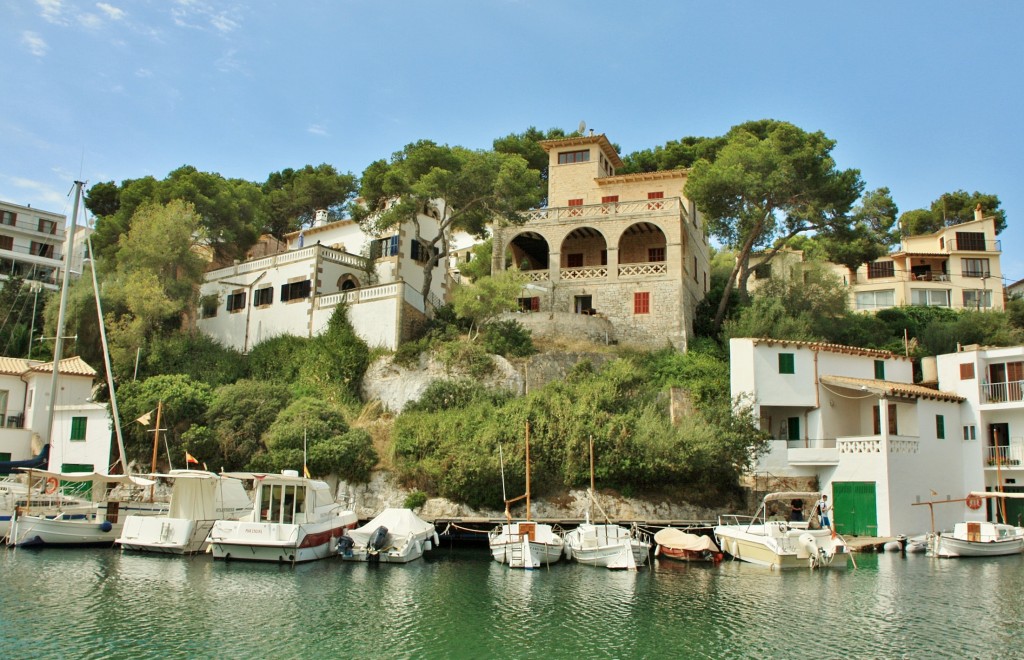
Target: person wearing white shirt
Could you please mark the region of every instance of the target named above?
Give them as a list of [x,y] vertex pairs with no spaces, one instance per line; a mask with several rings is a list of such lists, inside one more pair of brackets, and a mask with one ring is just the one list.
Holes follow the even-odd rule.
[[827,495],[823,494],[818,502],[817,501],[816,507],[821,525],[823,529],[827,527],[831,530],[831,523],[829,515],[831,508]]

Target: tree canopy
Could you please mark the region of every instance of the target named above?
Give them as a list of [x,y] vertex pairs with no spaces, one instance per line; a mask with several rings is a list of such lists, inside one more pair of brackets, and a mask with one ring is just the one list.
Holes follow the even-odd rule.
[[356,178],[350,173],[341,174],[331,165],[325,163],[315,167],[308,165],[298,170],[289,168],[270,174],[262,189],[264,195],[263,230],[280,239],[287,233],[312,224],[317,210],[327,210],[329,218],[338,219],[343,215],[344,207],[356,190]]
[[703,159],[713,162],[719,150],[726,144],[726,137],[707,138],[690,136],[668,142],[664,145],[631,153],[623,157],[624,168],[618,173],[630,173],[689,168],[698,160]]
[[836,143],[820,132],[808,133],[789,123],[775,120],[761,120],[742,124],[731,129],[713,161],[702,157],[693,164],[686,188],[686,194],[706,216],[710,232],[737,253],[737,260],[715,318],[714,327],[721,327],[733,283],[738,279],[741,293],[745,292],[751,252],[775,245],[776,251],[790,237],[809,231],[820,231],[850,224],[849,212],[863,187],[858,170],[839,170],[830,154]]
[[945,193],[931,203],[929,209],[915,209],[907,212],[900,216],[900,224],[903,235],[913,236],[932,233],[942,228],[961,224],[975,219],[975,210],[980,204],[984,217],[995,217],[996,233],[998,234],[1005,230],[1007,223],[1006,216],[998,196],[979,192],[969,193],[963,190],[957,190],[950,193]]

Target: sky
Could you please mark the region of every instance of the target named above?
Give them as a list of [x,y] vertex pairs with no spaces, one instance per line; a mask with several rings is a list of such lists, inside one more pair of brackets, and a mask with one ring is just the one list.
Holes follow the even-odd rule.
[[718,136],[744,121],[767,118],[789,121],[807,131],[821,131],[837,142],[833,154],[840,168],[859,168],[868,190],[888,186],[901,211],[926,207],[943,193],[961,189],[999,195],[1009,226],[1001,236],[1004,283],[1024,279],[1024,135],[1019,122],[1024,102],[1024,1],[861,0],[857,2],[708,0],[430,0],[0,0],[0,199],[70,215],[72,181],[94,183],[150,176],[160,179],[181,165],[262,183],[272,171],[326,163],[357,175],[368,165],[419,139],[485,150],[495,138],[532,127],[575,130],[581,121],[629,153],[688,136]]

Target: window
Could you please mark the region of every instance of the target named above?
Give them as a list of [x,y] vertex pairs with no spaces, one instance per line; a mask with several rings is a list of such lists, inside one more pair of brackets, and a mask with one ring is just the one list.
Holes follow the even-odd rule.
[[[417,240],[413,240],[411,243],[411,259],[420,263],[425,263],[429,260],[431,251],[427,245]],[[436,255],[439,252],[437,248],[433,248],[432,252]]]
[[518,298],[518,304],[520,311],[527,312],[534,312],[539,311],[540,301],[540,297],[531,297],[527,298]]
[[888,277],[894,277],[895,272],[894,267],[894,262],[890,260],[891,261],[879,261],[868,263],[868,271],[867,275],[869,279],[872,279]]
[[620,200],[618,195],[612,195],[610,196],[603,196],[601,201],[606,204],[609,203],[616,203]]
[[246,292],[243,291],[230,294],[227,297],[226,308],[228,312],[235,312],[244,309],[246,305]]
[[956,241],[958,250],[964,250],[985,251],[985,234],[982,232],[956,232]]
[[976,427],[973,425],[964,425],[963,428],[963,438],[965,441],[976,440]]
[[880,380],[885,380],[885,360],[874,360],[874,375],[875,379]]
[[950,290],[918,289],[911,289],[911,304],[919,306],[929,306],[950,307]]
[[[568,199],[568,207],[581,207],[583,204],[583,198],[578,198],[576,199]],[[572,208],[569,212],[569,216],[580,216],[583,212],[581,208]]]
[[583,204],[583,199],[581,198],[578,198],[574,199],[569,199],[568,202],[568,206],[572,207],[573,206],[582,206]]
[[754,278],[757,280],[769,279],[771,276],[771,265],[768,263],[762,263],[753,267]]
[[693,277],[695,282],[699,282],[698,273],[698,263],[697,258],[698,257],[694,256],[693,261]]
[[0,224],[11,226],[15,226],[16,222],[17,214],[13,212],[7,211],[0,211]]
[[567,268],[582,268],[584,264],[584,255],[581,253],[572,253],[567,255]]
[[960,371],[960,380],[971,380],[975,378],[975,367],[973,363],[962,363],[959,365]]
[[856,293],[856,309],[861,310],[871,310],[887,308],[894,306],[894,290],[879,290],[877,291],[865,291]]
[[[888,434],[893,435],[897,435],[897,408],[895,404],[888,404]],[[881,435],[880,412],[879,405],[873,406],[873,431],[875,435]]]
[[32,241],[30,247],[30,254],[49,258],[53,258],[55,245],[51,244]]
[[795,374],[795,354],[791,353],[779,353],[778,358],[779,374]]
[[9,250],[13,250],[13,237],[9,236],[0,236],[0,249]]
[[208,296],[204,296],[200,303],[201,317],[204,318],[208,318],[215,317],[217,314],[219,301],[217,295],[212,295]]
[[572,151],[562,152],[558,154],[558,164],[569,164],[583,162],[588,162],[590,159],[590,150],[579,150],[577,151]]
[[936,415],[936,435],[937,439],[945,439],[944,415]]
[[650,314],[650,292],[634,292],[634,314]]
[[990,277],[989,259],[971,259],[965,258],[961,259],[962,269],[962,275],[965,277]]
[[661,262],[665,261],[665,247],[654,247],[648,249],[648,262]]
[[7,452],[0,452],[0,461],[7,462],[11,461],[11,453]]
[[973,308],[978,309],[991,307],[991,291],[987,290],[963,290],[963,308]]
[[253,304],[256,306],[263,306],[272,304],[273,300],[273,288],[268,286],[255,291]]
[[72,417],[70,441],[83,441],[86,439],[87,417]]
[[[648,210],[660,210],[664,208],[664,201],[650,201],[647,206]],[[663,200],[664,196],[663,192],[659,191],[657,192],[648,192],[647,196],[649,200]]]
[[309,297],[311,290],[311,281],[307,279],[301,281],[293,282],[282,285],[280,300],[283,302],[296,299],[304,299]]
[[56,234],[56,223],[53,221],[40,218],[38,221],[38,230],[40,233],[51,234]]
[[374,241],[371,245],[371,259],[396,256],[398,253],[398,244],[399,238],[397,234],[392,236],[383,238]]
[[800,417],[789,417],[786,421],[786,440],[801,440],[800,425]]

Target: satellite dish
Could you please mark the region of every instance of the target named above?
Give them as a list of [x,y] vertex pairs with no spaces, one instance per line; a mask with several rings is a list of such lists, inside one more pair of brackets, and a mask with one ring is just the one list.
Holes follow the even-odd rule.
[[578,131],[581,135],[585,133],[586,129],[586,125],[585,121],[581,120],[578,126]]

